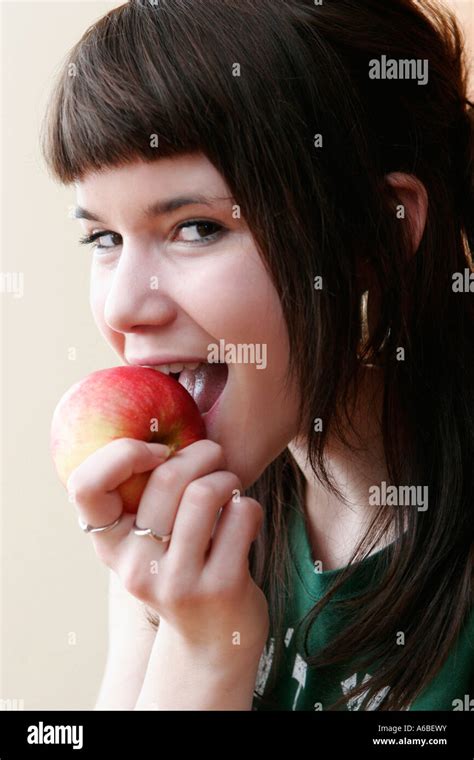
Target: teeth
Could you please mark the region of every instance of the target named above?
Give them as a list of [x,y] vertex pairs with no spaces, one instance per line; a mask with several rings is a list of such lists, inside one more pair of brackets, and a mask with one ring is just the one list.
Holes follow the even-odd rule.
[[143,366],[157,370],[169,375],[171,371],[171,373],[179,373],[185,369],[195,370],[200,364],[200,362],[195,362],[186,364],[182,363],[176,363],[160,365],[153,366],[151,365],[143,365]]
[[158,370],[168,375],[170,371],[169,366],[170,365],[162,365],[158,366],[148,365],[141,365],[146,368],[150,368],[156,370]]
[[184,368],[184,364],[178,363],[169,364],[170,372],[175,373],[181,372]]

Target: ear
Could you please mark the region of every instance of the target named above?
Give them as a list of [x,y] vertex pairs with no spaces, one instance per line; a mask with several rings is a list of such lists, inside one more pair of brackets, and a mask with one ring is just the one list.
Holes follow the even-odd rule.
[[412,254],[416,254],[422,238],[426,223],[428,208],[428,197],[426,189],[422,182],[414,175],[397,172],[385,176],[386,181],[396,192],[401,204],[405,207],[406,213],[405,219],[407,219],[409,223],[411,231],[412,247]]

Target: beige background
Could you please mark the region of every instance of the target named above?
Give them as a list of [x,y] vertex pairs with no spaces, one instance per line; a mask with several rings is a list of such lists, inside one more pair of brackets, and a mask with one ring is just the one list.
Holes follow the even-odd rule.
[[[39,124],[53,76],[66,53],[90,24],[119,3],[58,0],[54,2],[1,2],[2,45],[2,202],[1,272],[23,272],[25,293],[20,299],[7,292],[1,294],[2,315],[0,388],[2,405],[1,500],[0,524],[1,536],[1,663],[0,700],[23,700],[23,709],[92,709],[105,665],[107,628],[107,570],[96,559],[90,540],[77,527],[74,510],[55,474],[49,452],[49,427],[53,410],[64,390],[91,371],[120,363],[98,333],[88,307],[88,253],[78,247],[79,226],[67,217],[69,205],[74,202],[74,191],[53,185],[45,170],[38,151]],[[474,0],[448,3],[457,7],[471,41],[474,37]]]

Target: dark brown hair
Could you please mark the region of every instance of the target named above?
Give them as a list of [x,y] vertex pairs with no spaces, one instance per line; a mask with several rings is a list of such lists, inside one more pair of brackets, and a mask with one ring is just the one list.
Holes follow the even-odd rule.
[[[67,184],[82,178],[88,171],[197,151],[203,153],[219,170],[240,205],[280,297],[290,339],[290,376],[298,379],[302,399],[298,422],[316,477],[337,494],[324,466],[323,455],[329,434],[349,445],[344,434],[359,383],[358,341],[360,292],[356,276],[358,263],[369,258],[383,296],[378,322],[373,329],[371,349],[377,350],[390,327],[384,350],[383,441],[391,484],[429,485],[430,507],[424,514],[411,507],[383,508],[352,560],[366,556],[392,522],[399,537],[378,585],[362,597],[344,601],[351,623],[317,656],[304,653],[314,668],[358,658],[358,666],[378,665],[371,679],[331,706],[338,710],[348,698],[367,691],[363,705],[389,683],[391,687],[377,709],[389,710],[406,708],[441,668],[472,606],[474,470],[474,320],[472,294],[453,292],[452,274],[472,267],[474,244],[474,132],[468,110],[463,38],[453,16],[432,0],[327,0],[319,7],[311,0],[134,0],[114,9],[89,28],[68,55],[53,90],[42,131],[42,148],[52,176]],[[304,477],[286,449],[248,490],[265,508],[265,524],[251,551],[251,571],[256,582],[268,591],[272,630],[278,634],[276,656],[281,657],[284,590],[288,585],[287,505],[295,500],[304,505]],[[425,185],[429,200],[427,224],[416,256],[409,256],[410,232],[394,213],[399,200],[383,179],[392,170],[413,174]],[[390,59],[429,59],[429,82],[375,80],[368,75],[370,61],[384,54]],[[331,596],[336,587],[310,611],[309,626]],[[406,646],[395,645],[398,630],[406,631]],[[323,432],[314,433],[314,417],[324,419]],[[314,276],[323,277],[323,291],[314,291]],[[396,347],[405,347],[405,361],[397,361]],[[351,562],[338,581],[344,583],[354,567]],[[315,134],[322,135],[323,147],[315,146]],[[150,136],[159,135],[158,149]]]

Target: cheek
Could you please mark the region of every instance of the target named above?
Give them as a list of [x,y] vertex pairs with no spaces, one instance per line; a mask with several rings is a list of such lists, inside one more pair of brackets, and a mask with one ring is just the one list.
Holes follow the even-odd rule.
[[96,277],[91,276],[89,288],[89,303],[94,319],[99,326],[103,323],[103,317],[106,294],[105,289],[101,287]]
[[[283,388],[289,360],[289,346],[287,329],[278,293],[260,261],[254,262],[250,255],[246,261],[237,256],[226,262],[221,261],[199,272],[179,295],[180,303],[192,320],[216,342],[223,340],[227,346],[251,345],[255,347],[256,364],[238,364],[233,368],[238,377],[234,391],[238,387],[238,395],[245,392],[245,407],[259,420],[265,419],[265,425],[270,437],[274,434],[274,419],[284,426],[288,423],[282,419]],[[284,407],[292,422],[295,411],[289,399]],[[227,413],[232,414],[235,395],[229,398],[230,407]],[[240,415],[242,410],[235,407],[234,412]]]
[[273,334],[279,340],[283,328],[281,307],[278,295],[267,273],[263,267],[255,252],[247,255],[234,257],[205,267],[193,273],[193,278],[186,278],[185,284],[177,296],[182,307],[197,324],[211,336],[225,338],[228,342],[263,341],[271,342]]
[[116,342],[119,338],[119,334],[111,329],[106,323],[104,319],[104,313],[108,289],[109,285],[106,285],[105,281],[97,276],[91,277],[89,291],[89,303],[93,318],[100,332],[108,342]]

